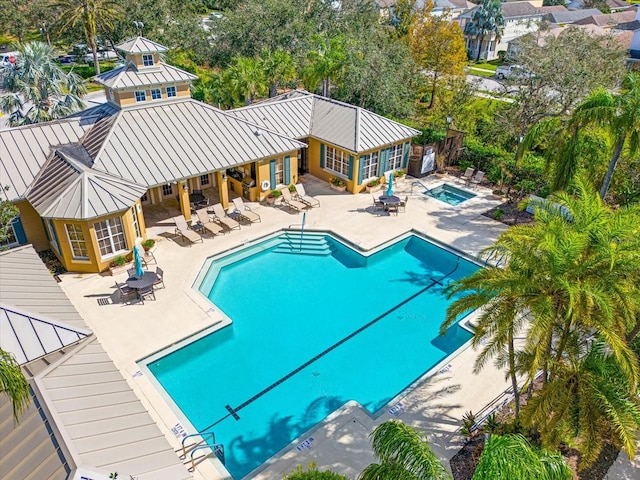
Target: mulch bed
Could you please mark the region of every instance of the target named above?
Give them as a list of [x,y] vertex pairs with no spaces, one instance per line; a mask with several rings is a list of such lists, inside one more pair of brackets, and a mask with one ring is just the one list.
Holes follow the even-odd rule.
[[66,272],[65,268],[59,260],[52,250],[46,250],[38,252],[41,259],[48,269],[54,276]]
[[515,202],[506,202],[484,213],[483,216],[499,221],[509,226],[517,224],[530,224],[534,222],[534,216],[526,211],[519,211]]

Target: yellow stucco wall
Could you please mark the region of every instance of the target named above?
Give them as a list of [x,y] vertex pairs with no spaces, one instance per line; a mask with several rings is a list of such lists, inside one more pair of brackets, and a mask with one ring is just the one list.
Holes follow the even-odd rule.
[[[126,56],[127,61],[132,62],[136,65],[137,68],[151,68],[149,67],[144,67],[142,58],[144,54],[140,53],[128,53]],[[154,65],[159,63],[160,59],[158,53],[151,53],[154,58]],[[148,55],[148,53],[144,55]]]
[[261,186],[263,181],[270,181],[270,163],[272,159],[289,157],[290,184],[294,184],[298,182],[298,162],[297,151],[291,151],[284,155],[261,160],[257,163],[256,174],[257,178],[256,181],[258,200],[262,200],[267,197],[271,190],[283,188],[283,185],[269,185],[269,189],[263,192]]
[[24,200],[17,203],[16,204],[20,212],[21,223],[23,227],[28,242],[31,243],[36,251],[46,250],[50,248],[42,222],[39,215],[27,201]]
[[[175,84],[158,85],[151,87],[140,87],[139,89],[123,91],[114,91],[113,95],[115,103],[122,106],[126,106],[135,104],[152,103],[167,99],[166,90],[167,86],[176,86],[176,97],[171,97],[171,99],[176,98],[187,98],[191,97],[189,83],[180,83]],[[136,102],[135,97],[135,90],[144,90],[147,98],[145,102]],[[160,88],[162,97],[157,100],[152,100],[150,92],[151,88]]]

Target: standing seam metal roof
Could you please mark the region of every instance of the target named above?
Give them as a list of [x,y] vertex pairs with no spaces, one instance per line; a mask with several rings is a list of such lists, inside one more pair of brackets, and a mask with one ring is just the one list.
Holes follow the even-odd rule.
[[115,49],[128,53],[149,53],[158,52],[160,53],[168,51],[167,47],[146,38],[139,36],[134,38],[117,45],[116,45]]
[[124,66],[104,73],[98,76],[94,77],[95,81],[110,88],[116,89],[140,87],[151,87],[171,83],[191,81],[198,77],[173,66],[161,63],[152,67],[137,68],[133,63],[129,62]]

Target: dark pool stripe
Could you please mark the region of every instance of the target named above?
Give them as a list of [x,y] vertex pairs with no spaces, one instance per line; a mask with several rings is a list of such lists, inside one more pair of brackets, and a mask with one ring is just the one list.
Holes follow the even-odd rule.
[[211,428],[232,414],[235,420],[240,420],[237,412],[249,405],[261,397],[315,362],[336,348],[370,327],[431,288],[435,285],[442,285],[442,281],[454,273],[458,267],[460,257],[457,257],[456,265],[452,271],[445,275],[439,280],[431,279],[431,283],[406,299],[353,332],[292,371],[288,374],[264,389],[234,409],[227,405],[226,407],[230,414],[215,422],[202,431],[205,431]]

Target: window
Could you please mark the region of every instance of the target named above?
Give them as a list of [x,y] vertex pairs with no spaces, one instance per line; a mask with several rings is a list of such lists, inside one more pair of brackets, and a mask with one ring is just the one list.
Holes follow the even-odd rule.
[[166,91],[167,97],[175,97],[177,96],[176,87],[174,86],[168,86],[167,88],[166,86]]
[[127,247],[121,218],[114,218],[95,223],[94,227],[98,244],[100,251],[102,257],[106,256],[113,255],[119,252],[126,251]]
[[389,156],[388,165],[388,170],[394,170],[402,168],[403,156],[403,145],[399,144],[391,147]]
[[83,232],[81,226],[76,224],[65,224],[67,234],[72,253],[74,259],[87,259],[89,258],[85,240]]
[[157,88],[155,89],[151,89],[150,91],[152,100],[157,100],[162,98],[161,91],[161,89]]
[[1,251],[2,247],[6,247],[17,246],[18,244],[17,238],[12,224],[9,224],[6,233],[7,236],[4,240],[0,241],[0,249]]
[[153,54],[144,54],[142,58],[143,58],[143,66],[147,67],[149,66],[153,66],[154,64]]
[[139,204],[135,204],[132,209],[133,226],[136,237],[142,237],[138,216],[138,212]]
[[135,91],[135,98],[136,102],[141,102],[146,101],[146,92],[144,91]]
[[326,146],[325,163],[325,168],[326,168],[342,175],[348,176],[349,169],[348,160],[348,156],[345,152],[341,151],[329,146]]
[[282,185],[285,183],[284,180],[284,159],[282,158],[277,158],[275,164],[275,177],[276,185]]
[[148,192],[149,191],[145,192],[143,196],[142,196],[140,200],[142,201],[140,202],[147,202],[148,200]]
[[362,167],[362,178],[366,179],[374,177],[377,177],[378,168],[378,164],[379,152],[373,152],[363,156],[362,159],[363,164]]
[[45,225],[46,225],[49,238],[52,243],[52,246],[56,252],[60,253],[60,247],[54,223],[53,223],[52,219],[46,219]]
[[200,186],[209,185],[210,181],[209,175],[207,174],[205,174],[200,176]]
[[173,188],[172,184],[166,184],[162,186],[162,190],[163,196],[170,196],[173,192]]

